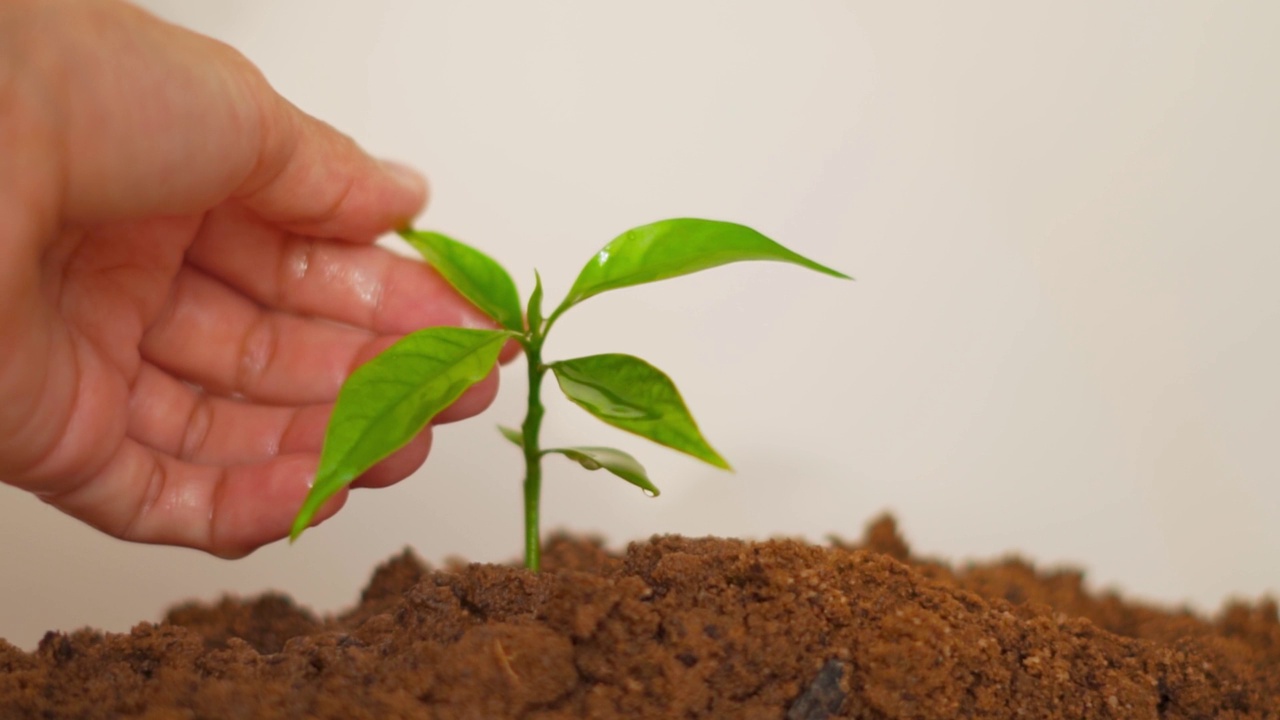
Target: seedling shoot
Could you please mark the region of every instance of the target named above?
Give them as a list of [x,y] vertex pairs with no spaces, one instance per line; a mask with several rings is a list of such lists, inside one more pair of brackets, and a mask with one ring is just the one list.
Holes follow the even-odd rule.
[[698,219],[671,219],[633,228],[614,239],[587,262],[563,300],[546,316],[542,311],[543,287],[535,271],[535,287],[523,307],[511,276],[496,261],[475,248],[438,233],[405,229],[399,233],[465,298],[492,318],[502,329],[431,328],[411,333],[352,373],[342,387],[327,428],[315,481],[293,523],[290,538],[296,540],[326,501],[376,464],[409,442],[440,412],[491,371],[504,344],[512,339],[522,345],[528,373],[527,413],[520,428],[500,427],[501,434],[518,447],[524,459],[525,566],[534,571],[540,568],[540,499],[543,457],[561,455],[589,470],[603,469],[655,497],[659,492],[638,460],[622,450],[600,446],[541,447],[540,432],[544,411],[540,390],[549,371],[569,400],[602,421],[726,470],[730,465],[706,441],[669,376],[642,359],[626,354],[602,354],[547,362],[542,355],[545,340],[558,319],[571,308],[600,293],[671,278],[738,261],[769,260],[790,263],[842,279],[849,276],[800,256],[748,227],[732,223]]

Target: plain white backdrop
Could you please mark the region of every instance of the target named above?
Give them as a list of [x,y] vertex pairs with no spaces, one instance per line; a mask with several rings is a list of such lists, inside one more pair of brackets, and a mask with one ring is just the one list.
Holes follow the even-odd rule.
[[[596,298],[564,318],[548,348],[550,358],[613,351],[642,355],[674,376],[709,439],[737,468],[729,475],[601,425],[564,401],[550,403],[548,441],[620,445],[643,459],[664,494],[655,500],[610,477],[550,461],[544,496],[545,527],[600,534],[615,546],[656,533],[805,537],[856,536],[875,513],[892,510],[917,552],[960,561],[1017,552],[1044,564],[1084,567],[1091,586],[1212,612],[1226,598],[1280,594],[1280,488],[1275,451],[1280,422],[1280,43],[1280,5],[1267,2],[973,3],[737,2],[401,2],[148,0],[155,13],[238,47],[296,104],[354,137],[375,153],[419,166],[433,181],[433,203],[420,223],[483,247],[506,265],[527,293],[535,266],[556,301],[589,255],[623,229],[664,217],[693,215],[747,222],[800,252],[858,277],[852,284],[773,264],[746,264]],[[45,631],[91,625],[119,632],[183,599],[280,589],[323,613],[353,604],[372,567],[407,545],[434,563],[450,556],[504,562],[520,555],[519,460],[493,426],[520,421],[523,368],[513,365],[496,405],[475,420],[438,429],[433,455],[418,475],[391,489],[356,493],[341,514],[291,547],[280,543],[233,563],[178,549],[130,545],[106,538],[11,488],[0,488],[0,636],[29,649]]]

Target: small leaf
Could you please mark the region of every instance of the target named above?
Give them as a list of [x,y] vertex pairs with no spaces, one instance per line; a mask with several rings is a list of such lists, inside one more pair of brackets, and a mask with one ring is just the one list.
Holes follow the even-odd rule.
[[517,289],[511,277],[501,265],[478,249],[438,233],[406,229],[398,232],[408,242],[465,298],[505,328],[517,332],[523,332],[524,326]]
[[528,329],[531,332],[537,332],[542,324],[543,318],[542,310],[543,290],[539,274],[535,271],[535,287],[529,298],[526,313]]
[[498,428],[502,435],[511,442],[520,448],[524,447],[523,435],[520,430],[500,425],[499,424]]
[[543,452],[561,454],[577,462],[588,470],[604,469],[613,474],[640,488],[651,496],[656,497],[661,493],[650,481],[644,468],[634,457],[623,451],[606,447],[571,447],[547,449]]
[[603,354],[556,362],[550,365],[562,390],[574,402],[602,421],[676,450],[686,453],[715,466],[728,469],[729,465],[707,442],[697,427],[673,382],[661,371],[639,358],[622,354]]
[[465,390],[486,377],[495,367],[499,352],[512,333],[504,331],[438,327],[411,333],[352,373],[342,387],[327,428],[315,481],[294,523],[290,537],[295,539],[308,527],[314,515],[324,502],[367,470],[414,438],[434,416],[454,402]]
[[670,219],[635,228],[626,232],[609,243],[583,268],[556,314],[589,297],[606,291],[675,277],[737,261],[770,260],[792,263],[836,277],[848,279],[846,275],[796,254],[749,227],[727,222],[697,219]]

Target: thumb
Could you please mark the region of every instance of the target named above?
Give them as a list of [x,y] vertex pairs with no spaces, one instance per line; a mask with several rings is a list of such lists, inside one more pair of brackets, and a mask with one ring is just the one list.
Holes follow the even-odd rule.
[[[126,3],[22,3],[9,14],[0,3],[0,71],[8,54],[18,58],[18,108],[44,141],[37,144],[54,157],[26,164],[39,168],[61,168],[61,175],[39,174],[53,183],[26,183],[44,190],[44,225],[86,224],[151,216],[201,213],[230,198],[239,198],[262,218],[292,230],[325,237],[363,240],[407,221],[425,205],[426,185],[417,174],[373,160],[349,138],[284,101],[245,57],[222,43],[167,23]],[[7,138],[6,124],[0,124],[0,141]]]
[[356,241],[370,241],[387,230],[407,224],[426,205],[427,185],[421,174],[399,163],[380,161],[369,156],[350,139],[328,125],[300,111],[272,91],[263,100],[267,107],[261,122],[263,139],[256,168],[234,195],[263,220],[299,234]]

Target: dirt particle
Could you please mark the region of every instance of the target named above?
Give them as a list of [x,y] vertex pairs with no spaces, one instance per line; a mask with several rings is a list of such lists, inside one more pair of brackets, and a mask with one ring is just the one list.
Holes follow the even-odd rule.
[[787,720],[825,720],[838,712],[847,693],[841,682],[844,676],[845,665],[837,659],[827,661],[807,688],[791,705],[786,716]]

